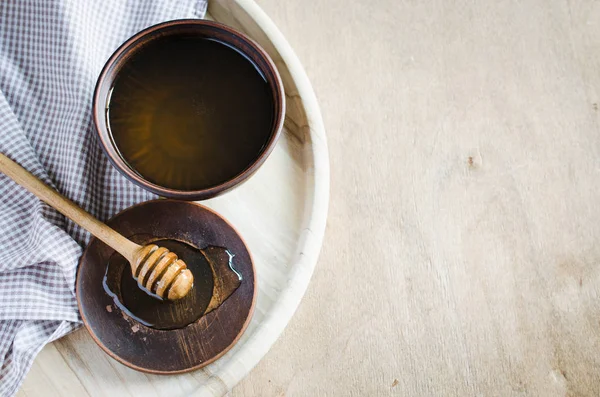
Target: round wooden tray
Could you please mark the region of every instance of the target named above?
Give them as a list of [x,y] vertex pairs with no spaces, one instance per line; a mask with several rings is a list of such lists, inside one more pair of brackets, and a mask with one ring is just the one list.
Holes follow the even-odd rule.
[[112,359],[99,348],[83,328],[45,347],[36,360],[21,389],[21,393],[28,395],[47,395],[52,391],[65,395],[123,395],[222,396],[244,377],[268,351],[285,327],[298,306],[310,280],[321,246],[326,220],[329,197],[329,166],[326,139],[321,115],[314,93],[302,66],[283,36],[261,9],[251,0],[210,0],[207,18],[227,24],[244,32],[259,43],[275,61],[284,83],[287,100],[287,109],[284,132],[279,143],[263,167],[244,185],[225,195],[202,203],[217,211],[235,226],[246,241],[255,261],[259,289],[256,308],[250,325],[238,343],[220,359],[204,368],[187,374],[168,376],[144,374],[128,368]]

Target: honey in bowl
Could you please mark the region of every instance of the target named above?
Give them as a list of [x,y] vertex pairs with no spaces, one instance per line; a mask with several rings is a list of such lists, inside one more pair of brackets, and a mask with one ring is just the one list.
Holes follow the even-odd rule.
[[262,154],[272,133],[274,118],[274,107],[271,87],[258,67],[244,54],[227,44],[214,39],[188,35],[169,35],[151,40],[134,53],[118,72],[108,98],[106,117],[114,143],[124,161],[144,179],[159,186],[182,191],[202,190],[219,185],[239,175]]
[[241,273],[237,270],[234,261],[235,254],[223,247],[211,246],[199,249],[185,242],[169,239],[159,239],[152,242],[179,254],[186,263],[194,278],[194,284],[186,296],[174,301],[161,299],[142,286],[144,283],[133,278],[127,261],[120,254],[115,253],[109,258],[102,284],[105,292],[112,298],[115,306],[128,316],[147,327],[162,330],[180,329],[192,324],[205,315],[216,309],[228,299],[240,286],[243,281]]

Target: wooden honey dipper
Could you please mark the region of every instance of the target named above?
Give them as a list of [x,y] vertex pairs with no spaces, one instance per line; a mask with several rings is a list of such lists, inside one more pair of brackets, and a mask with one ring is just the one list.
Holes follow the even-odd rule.
[[22,167],[4,155],[0,153],[0,170],[16,182],[88,231],[93,235],[121,254],[129,261],[134,278],[149,291],[163,299],[176,300],[184,297],[189,291],[193,284],[193,275],[182,260],[177,258],[177,255],[164,248],[153,244],[141,246],[129,240],[108,226],[102,223],[80,208],[74,203],[50,188]]

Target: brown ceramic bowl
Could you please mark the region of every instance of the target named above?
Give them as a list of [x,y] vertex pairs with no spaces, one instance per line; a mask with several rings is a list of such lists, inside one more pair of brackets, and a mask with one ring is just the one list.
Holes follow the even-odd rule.
[[[273,149],[282,130],[285,114],[285,96],[282,82],[275,65],[266,52],[255,42],[243,34],[225,25],[205,20],[175,20],[150,27],[135,35],[118,48],[105,65],[99,77],[95,90],[93,101],[93,118],[101,144],[110,161],[123,175],[136,184],[161,196],[186,200],[201,200],[210,198],[225,192],[247,180],[264,162]],[[149,182],[129,166],[122,157],[111,136],[106,113],[109,96],[118,72],[141,47],[157,38],[180,34],[211,38],[218,40],[233,47],[251,59],[264,75],[271,88],[274,107],[274,116],[269,139],[260,153],[242,172],[221,184],[200,190],[185,191],[172,189]]]
[[254,308],[257,292],[255,274],[252,258],[243,240],[229,223],[211,210],[196,203],[161,199],[142,203],[128,208],[109,220],[106,224],[136,243],[147,244],[157,240],[169,239],[179,241],[200,249],[208,247],[225,247],[234,255],[227,266],[234,262],[236,271],[242,280],[238,288],[216,309],[183,328],[168,330],[155,329],[138,322],[119,307],[103,287],[108,262],[120,257],[114,250],[96,238],[92,238],[81,258],[76,281],[76,295],[83,322],[96,343],[113,358],[134,369],[146,372],[164,374],[185,372],[205,366],[225,354],[239,339],[249,324]]

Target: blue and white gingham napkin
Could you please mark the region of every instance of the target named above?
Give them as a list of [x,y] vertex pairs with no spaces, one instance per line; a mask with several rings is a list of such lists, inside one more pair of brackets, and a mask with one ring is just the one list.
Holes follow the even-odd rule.
[[[100,1],[64,0],[1,0],[0,5],[0,150],[99,219],[105,220],[126,207],[155,197],[125,180],[108,162],[96,140],[91,114],[92,96],[96,80],[106,60],[118,46],[135,33],[147,27],[167,20],[185,18],[203,18],[207,0],[106,0]],[[79,326],[80,321],[74,294],[74,284],[78,259],[90,235],[0,173],[0,396],[10,396],[15,394],[36,355],[44,345],[64,335]]]

